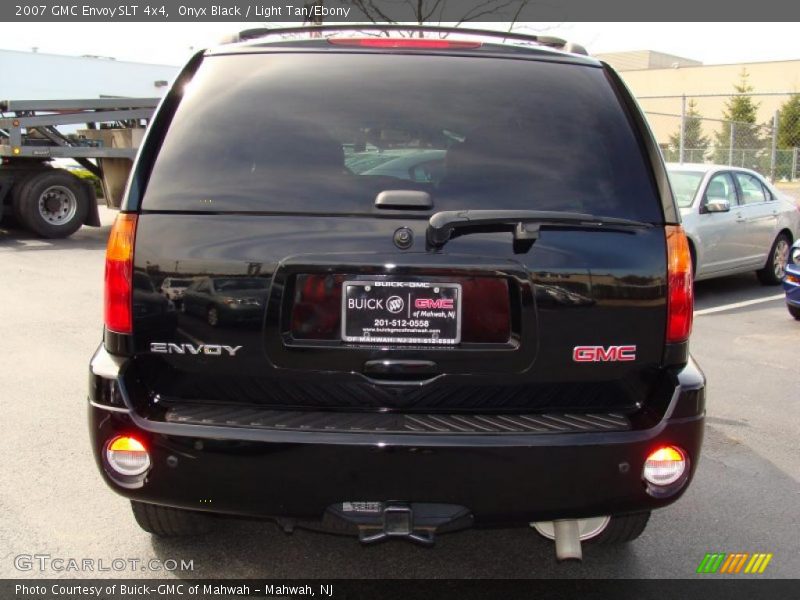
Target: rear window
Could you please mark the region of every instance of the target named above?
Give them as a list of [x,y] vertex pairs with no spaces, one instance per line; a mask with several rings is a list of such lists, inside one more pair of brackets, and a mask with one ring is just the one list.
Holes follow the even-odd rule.
[[476,208],[566,210],[655,221],[662,221],[661,210],[641,150],[616,97],[600,68],[535,61],[468,57],[370,54],[286,54],[214,56],[206,58],[187,89],[160,148],[142,205],[149,210],[233,211],[333,214],[373,213],[375,196],[385,190],[424,190],[432,195],[435,211]]

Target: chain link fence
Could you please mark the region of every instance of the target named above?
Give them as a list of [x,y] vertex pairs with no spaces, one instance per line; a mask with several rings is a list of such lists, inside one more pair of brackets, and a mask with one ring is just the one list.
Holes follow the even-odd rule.
[[[667,162],[712,163],[749,168],[758,171],[773,181],[797,181],[800,177],[800,95],[792,93],[702,94],[694,96],[650,96],[638,98]],[[730,114],[732,104],[743,101],[752,103],[748,121],[725,119],[725,114]],[[765,104],[769,109],[758,109]]]

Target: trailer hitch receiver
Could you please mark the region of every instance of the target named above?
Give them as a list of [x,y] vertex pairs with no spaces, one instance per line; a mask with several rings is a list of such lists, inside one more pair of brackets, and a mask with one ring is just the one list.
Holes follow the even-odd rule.
[[368,544],[393,539],[402,539],[429,546],[434,544],[435,534],[472,526],[472,515],[466,507],[455,505],[432,503],[411,503],[395,501],[387,502],[345,502],[328,507],[326,518],[345,522],[356,531],[361,543]]

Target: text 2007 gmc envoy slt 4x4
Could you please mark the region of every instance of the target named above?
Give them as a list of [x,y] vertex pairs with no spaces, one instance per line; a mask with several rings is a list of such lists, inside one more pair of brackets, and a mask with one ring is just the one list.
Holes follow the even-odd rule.
[[[104,340],[91,362],[89,420],[96,462],[108,486],[131,500],[137,523],[155,535],[198,534],[223,515],[273,518],[287,530],[299,525],[355,535],[365,543],[389,538],[432,544],[436,534],[474,525],[530,526],[555,542],[558,559],[581,558],[581,542],[627,542],[642,533],[651,511],[674,502],[686,490],[698,463],[705,414],[705,379],[687,352],[693,306],[690,253],[658,149],[635,102],[614,71],[596,59],[555,49],[553,38],[463,33],[440,38],[441,28],[416,28],[424,37],[404,37],[390,27],[377,37],[334,26],[321,29],[328,37],[257,38],[200,53],[187,64],[154,116],[131,176],[123,207],[110,234],[106,262]],[[157,291],[167,277],[190,281],[180,300],[170,300]]]

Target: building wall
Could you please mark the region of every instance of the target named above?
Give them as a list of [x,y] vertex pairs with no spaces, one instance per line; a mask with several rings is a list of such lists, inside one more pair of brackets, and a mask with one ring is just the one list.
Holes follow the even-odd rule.
[[[800,60],[748,63],[623,71],[619,74],[637,98],[644,111],[648,113],[663,113],[681,115],[681,95],[685,94],[689,98],[696,94],[720,94],[734,93],[734,85],[740,81],[742,70],[747,69],[749,84],[754,87],[753,94],[783,92],[800,93]],[[666,143],[670,135],[679,128],[680,118],[649,114],[648,119],[660,144]],[[753,96],[758,105],[758,123],[771,122],[775,112],[790,96]],[[728,99],[724,97],[695,97],[697,109],[706,118],[721,119]],[[708,121],[704,125],[704,133],[708,135],[720,127],[720,123]],[[663,99],[649,99],[645,97],[670,95],[676,97]]]
[[681,66],[694,66],[703,64],[699,61],[678,56],[649,50],[642,50],[640,51],[631,51],[612,53],[605,53],[596,55],[597,58],[608,63],[619,72],[623,71],[658,68],[671,68],[676,65]]
[[28,100],[97,98],[103,96],[157,97],[163,95],[168,88],[156,86],[156,81],[172,81],[180,68],[176,66],[127,62],[104,58],[91,58],[6,50],[0,50],[0,99]]

